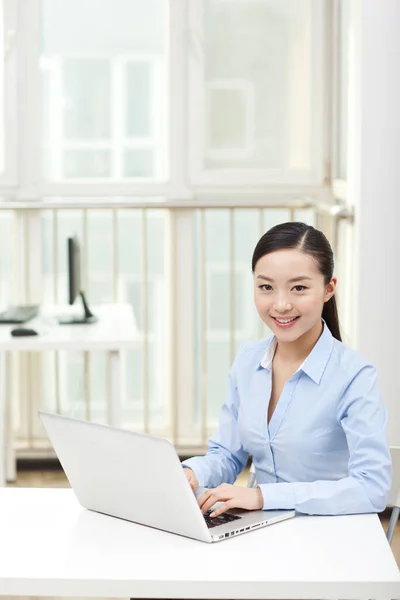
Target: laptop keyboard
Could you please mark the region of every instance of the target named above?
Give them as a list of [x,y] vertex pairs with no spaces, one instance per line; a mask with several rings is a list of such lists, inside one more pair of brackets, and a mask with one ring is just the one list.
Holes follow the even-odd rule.
[[210,528],[222,525],[236,520],[240,519],[242,517],[228,513],[224,513],[216,517],[211,518],[210,516],[212,508],[203,515],[207,525],[209,529]]

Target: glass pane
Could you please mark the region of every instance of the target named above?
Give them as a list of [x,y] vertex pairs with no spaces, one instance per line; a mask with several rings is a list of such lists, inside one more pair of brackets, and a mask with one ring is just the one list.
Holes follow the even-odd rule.
[[204,161],[207,169],[230,168],[257,168],[310,169],[311,107],[311,0],[290,0],[270,1],[249,0],[234,3],[223,0],[205,0],[205,24],[206,146]]
[[154,169],[154,162],[153,151],[148,149],[144,149],[139,149],[126,150],[125,154],[125,177],[145,177],[147,178],[152,176]]
[[125,115],[126,121],[126,135],[131,137],[140,136],[146,136],[150,134],[151,124],[151,115],[150,111],[151,105],[151,96],[152,92],[150,83],[152,64],[150,60],[148,61],[137,61],[127,65],[127,91]]
[[[197,341],[194,345],[194,357],[196,368],[196,388],[195,417],[198,424],[201,413],[202,384],[205,383],[206,391],[207,413],[210,419],[215,422],[220,407],[225,397],[226,376],[230,366],[229,319],[231,305],[229,298],[229,287],[227,283],[227,275],[229,267],[229,212],[225,210],[205,211],[204,216],[205,231],[202,231],[203,215],[200,211],[196,214],[196,237],[193,241],[194,257],[195,289],[194,293],[195,311],[195,333]],[[206,365],[202,364],[202,354],[201,349],[204,342],[206,350]],[[202,264],[202,254],[199,250],[204,246],[205,264]],[[207,328],[203,328],[202,315],[204,310]],[[202,305],[204,297],[207,306]]]
[[[158,210],[148,210],[145,217],[142,210],[134,209],[118,210],[117,229],[118,229],[117,244],[118,271],[117,286],[117,293],[118,301],[132,303],[138,326],[141,330],[145,326],[142,321],[144,293],[142,286],[144,279],[147,283],[147,313],[149,331],[153,334],[159,335],[163,317],[165,288],[164,259],[164,242],[165,212]],[[143,247],[144,239],[143,235],[145,226],[147,231],[147,276],[142,272],[145,266],[143,262]]]
[[88,295],[88,301],[92,304],[100,304],[114,301],[113,270],[114,246],[112,219],[112,213],[107,210],[89,210],[87,216],[87,281],[85,290]]
[[[89,375],[90,405],[90,416],[93,421],[107,424],[108,422],[107,402],[108,398],[107,373],[108,363],[108,357],[106,352],[96,351],[98,352],[90,351],[89,368]],[[85,413],[83,409],[81,418],[85,418]]]
[[[131,303],[138,327],[141,331],[143,327],[142,318],[141,272],[142,268],[142,222],[140,210],[119,210],[117,220],[118,233],[117,240],[118,274],[118,301]],[[143,423],[144,413],[142,368],[143,354],[143,346],[137,349],[125,352],[125,377],[126,395],[123,408],[124,414],[124,421],[128,427],[137,427]]]
[[12,283],[12,256],[11,251],[12,247],[13,219],[13,213],[10,211],[1,210],[0,213],[0,305],[5,306],[12,303],[12,292],[13,288]]
[[[42,78],[42,173],[45,178],[54,181],[73,178],[93,178],[104,177],[113,180],[148,177],[158,179],[167,178],[165,126],[167,102],[166,75],[168,4],[165,0],[150,0],[144,3],[138,0],[72,0],[41,0],[42,46],[40,60]],[[125,155],[126,149],[139,147],[145,141],[146,152],[135,158],[133,168]]]
[[62,67],[63,77],[64,101],[63,105],[64,111],[64,139],[68,140],[97,139],[109,139],[111,130],[110,117],[110,64],[108,60],[84,59],[68,59],[63,61]]
[[42,70],[42,118],[43,124],[42,133],[44,145],[47,148],[50,144],[50,128],[50,118],[46,118],[50,111],[50,106],[49,102],[51,95],[51,75],[48,68],[43,65]]
[[235,338],[236,346],[244,342],[262,337],[264,333],[261,328],[260,319],[254,305],[254,288],[253,275],[251,269],[252,256],[256,245],[261,235],[262,220],[263,218],[262,211],[253,209],[249,210],[237,209],[235,213],[234,236],[235,270]]
[[118,301],[131,303],[134,311],[138,327],[142,326],[141,322],[142,300],[141,294],[142,246],[142,228],[141,211],[133,209],[131,210],[118,210],[118,226],[117,246],[118,268],[118,289],[117,293]]
[[316,214],[314,208],[309,208],[311,209],[298,209],[294,211],[294,220],[298,221],[303,222],[314,227],[316,226]]
[[282,209],[267,208],[263,210],[263,218],[262,222],[263,228],[263,233],[267,232],[271,228],[279,224],[291,221],[290,214],[290,210],[282,208]]
[[[86,415],[84,391],[85,387],[84,380],[84,357],[83,352],[74,352],[58,351],[56,352],[45,352],[41,353],[42,365],[42,400],[41,405],[45,410],[56,411],[72,417],[85,419]],[[42,438],[48,443],[48,437],[43,428],[41,428]]]
[[64,152],[64,176],[69,179],[84,178],[105,178],[111,176],[111,150],[69,150]]
[[[209,100],[211,109],[210,114],[210,153],[214,149],[228,153],[230,148],[234,152],[240,152],[240,150],[246,142],[248,121],[249,115],[246,114],[249,97],[244,90],[227,86],[223,89],[210,86]],[[221,114],[225,115],[223,119],[220,118]]]
[[[227,384],[227,377],[231,364],[231,315],[234,310],[234,344],[236,349],[241,342],[258,338],[258,319],[253,300],[253,279],[251,271],[251,256],[259,236],[260,226],[260,210],[235,210],[233,228],[234,262],[233,273],[231,273],[231,229],[230,212],[226,210],[210,210],[205,212],[205,239],[201,240],[201,215],[198,213],[196,226],[197,238],[194,242],[196,251],[195,258],[196,287],[195,292],[196,335],[197,339],[195,346],[196,382],[196,419],[199,423],[201,411],[201,385],[203,380],[200,350],[202,336],[205,335],[207,359],[206,370],[206,385],[207,411],[210,427],[215,426],[221,405],[225,399]],[[203,332],[200,317],[202,309],[201,302],[204,286],[206,302],[206,331]],[[205,243],[206,262],[205,267],[205,281],[201,280],[202,267],[200,263],[201,257],[197,250]],[[231,281],[234,286],[234,300],[232,300]]]
[[[141,429],[144,419],[144,406],[148,401],[150,427],[166,426],[168,409],[165,393],[165,375],[163,354],[165,345],[165,325],[166,285],[164,267],[164,240],[165,212],[156,210],[147,211],[133,210],[118,210],[118,233],[117,244],[118,266],[118,300],[131,303],[144,344],[137,350],[127,352],[125,368],[126,376],[126,402],[124,406],[124,421],[131,426]],[[143,361],[145,360],[144,347],[145,340],[148,345],[148,397],[144,398]],[[146,237],[147,274],[142,273],[145,266],[143,261],[144,243]],[[145,307],[147,315],[147,332],[143,321]],[[144,281],[147,281],[147,291],[144,287]],[[143,236],[146,229],[147,237]]]

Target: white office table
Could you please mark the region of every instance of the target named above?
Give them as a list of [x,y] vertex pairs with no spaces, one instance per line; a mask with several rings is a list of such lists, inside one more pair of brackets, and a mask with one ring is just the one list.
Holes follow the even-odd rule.
[[150,598],[207,598],[361,599],[387,600],[400,598],[400,574],[378,518],[374,514],[334,517],[317,517],[301,516],[215,544],[208,544],[88,511],[80,507],[71,489],[33,489],[1,488],[0,496],[0,595]]
[[[40,335],[27,337],[12,337],[10,331],[16,325],[0,325],[0,361],[1,366],[0,379],[0,486],[4,485],[4,479],[15,480],[15,462],[12,444],[12,408],[9,375],[11,368],[10,361],[14,352],[40,352],[48,350],[83,351],[100,350],[109,351],[108,399],[108,421],[110,425],[119,426],[121,419],[121,403],[120,399],[121,383],[120,355],[122,350],[138,348],[139,336],[131,305],[125,304],[112,304],[93,307],[93,312],[98,318],[98,322],[90,325],[58,325],[54,315],[66,314],[68,310],[72,314],[80,314],[82,310],[81,306],[65,307],[60,306],[44,308],[42,316],[28,322],[24,326],[41,331]],[[4,460],[1,459],[4,448]]]

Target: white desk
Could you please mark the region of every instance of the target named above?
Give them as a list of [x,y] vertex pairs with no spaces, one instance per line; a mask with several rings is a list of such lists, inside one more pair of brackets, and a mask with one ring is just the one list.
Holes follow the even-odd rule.
[[[13,325],[0,325],[0,357],[1,361],[0,384],[0,486],[4,484],[5,477],[10,480],[15,479],[15,462],[12,444],[12,412],[10,383],[8,375],[11,368],[11,357],[15,351],[32,352],[41,352],[47,350],[59,350],[80,351],[103,350],[109,352],[109,388],[108,392],[109,402],[108,424],[119,426],[121,419],[120,385],[120,354],[122,350],[137,348],[139,343],[139,336],[131,306],[127,304],[112,304],[93,307],[93,312],[99,319],[97,323],[86,325],[59,325],[53,316],[67,313],[67,308],[62,306],[45,309],[43,316],[28,322],[24,326],[41,331],[40,335],[27,337],[11,337],[10,332]],[[82,308],[69,306],[71,314],[81,313]],[[5,458],[1,460],[3,449],[5,449]]]
[[388,600],[400,598],[400,574],[377,516],[372,514],[334,517],[312,517],[302,516],[215,544],[207,544],[91,512],[80,507],[71,489],[31,489],[1,488],[0,496],[0,595],[163,598],[207,598],[364,599]]

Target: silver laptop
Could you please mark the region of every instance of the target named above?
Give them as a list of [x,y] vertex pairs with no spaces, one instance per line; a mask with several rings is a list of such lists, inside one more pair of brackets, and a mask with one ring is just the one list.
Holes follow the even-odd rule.
[[39,415],[67,477],[81,505],[90,510],[206,542],[216,542],[293,517],[295,510],[257,511],[231,510],[217,518],[202,515],[197,499],[202,490],[197,490],[195,495],[191,489],[173,445],[169,440],[40,411]]

